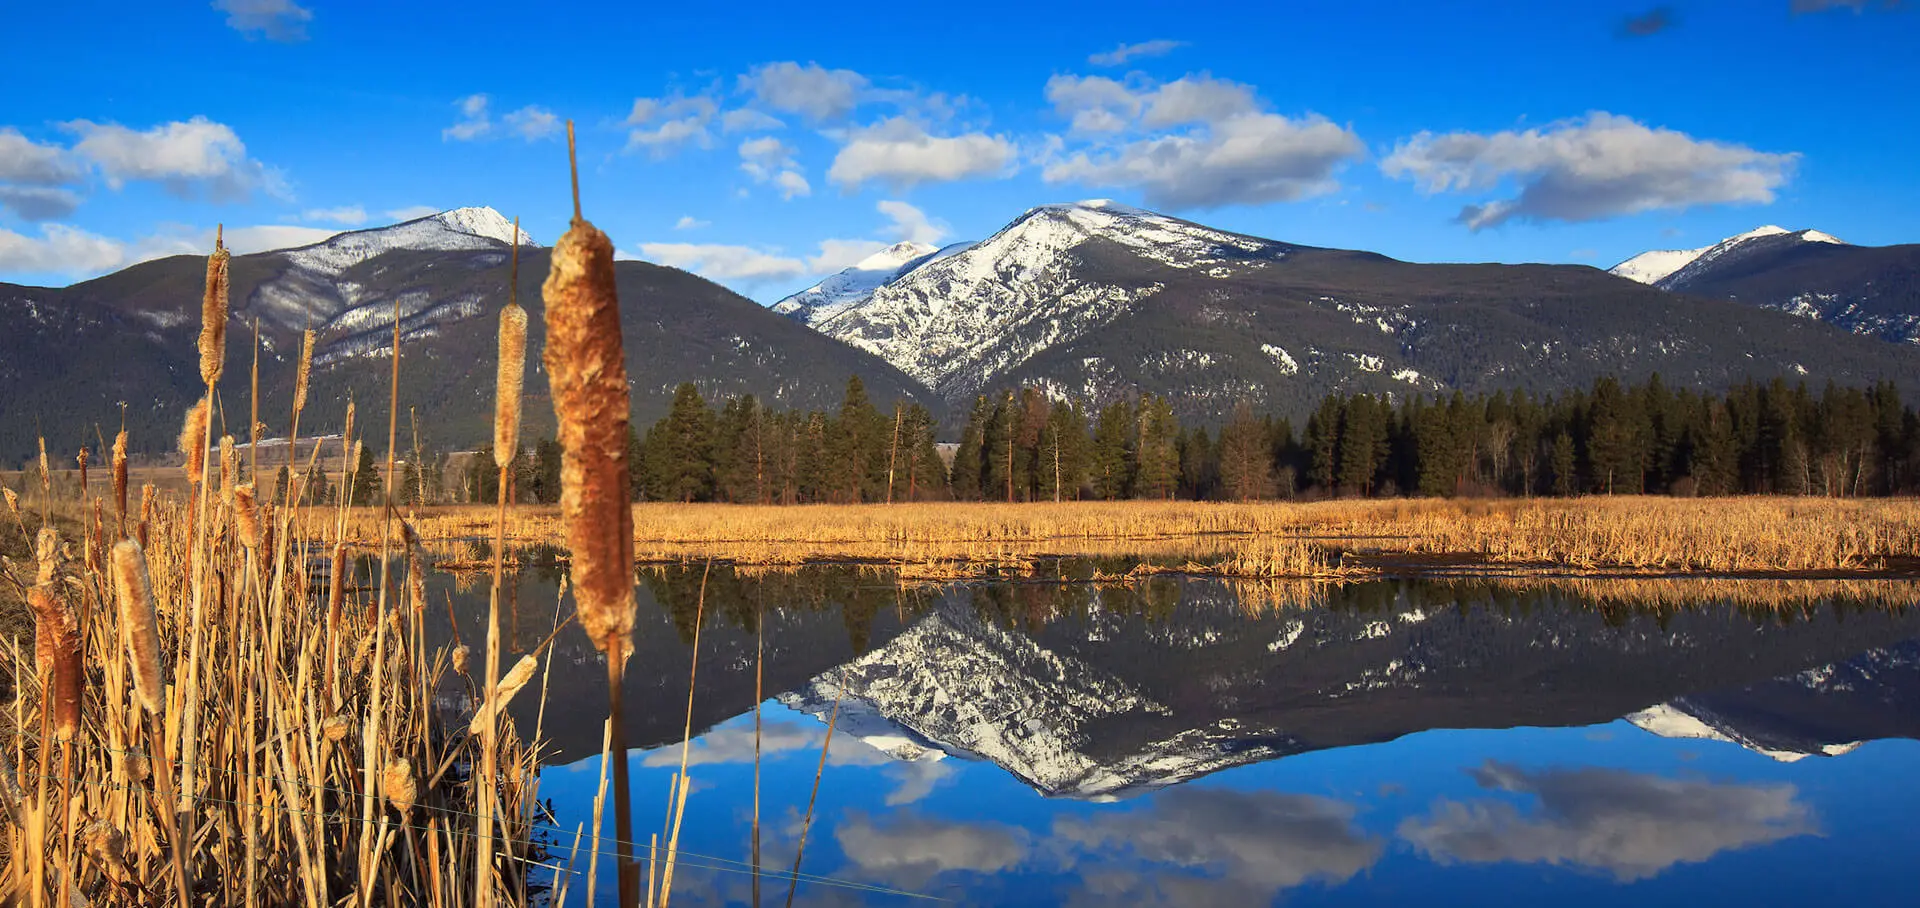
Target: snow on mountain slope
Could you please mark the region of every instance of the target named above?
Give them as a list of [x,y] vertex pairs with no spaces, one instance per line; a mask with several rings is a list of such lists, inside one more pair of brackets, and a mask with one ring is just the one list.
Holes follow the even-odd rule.
[[1841,239],[1817,230],[1790,231],[1774,225],[1766,225],[1726,239],[1714,245],[1688,250],[1658,250],[1642,253],[1620,263],[1609,271],[1613,274],[1643,283],[1672,289],[1740,247],[1749,246],[1751,241],[1775,237],[1790,237],[1797,242],[1815,242],[1846,245]]
[[915,242],[901,242],[878,252],[806,289],[783,299],[770,308],[775,312],[811,324],[829,320],[847,308],[865,301],[872,293],[918,261],[926,259],[939,251],[939,247]]
[[[284,255],[296,266],[320,273],[336,275],[354,265],[390,250],[403,249],[433,251],[482,250],[513,243],[514,224],[491,207],[467,207],[447,211],[391,226],[343,233],[317,244],[284,251]],[[523,229],[518,237],[521,245],[537,245]]]
[[[1195,271],[1221,278],[1280,259],[1288,248],[1270,241],[1228,233],[1104,200],[1035,207],[985,241],[964,250],[920,264],[834,316],[812,322],[823,332],[877,355],[948,396],[969,392],[1048,347],[1071,340],[1130,310],[1163,289],[1150,275],[1156,266]],[[1105,281],[1085,278],[1088,255],[1108,254],[1116,249],[1139,265],[1117,272],[1107,267]]]
[[[267,318],[287,327],[349,328],[342,320],[354,321],[357,311],[371,307],[385,311],[392,301],[372,298],[356,283],[341,279],[351,267],[393,250],[504,252],[514,235],[514,223],[488,206],[455,209],[394,225],[342,233],[316,244],[277,252],[289,267],[257,288],[248,302]],[[403,306],[403,314],[412,316],[445,301],[433,300],[419,293],[419,306]],[[523,229],[518,236],[522,246],[538,245]]]

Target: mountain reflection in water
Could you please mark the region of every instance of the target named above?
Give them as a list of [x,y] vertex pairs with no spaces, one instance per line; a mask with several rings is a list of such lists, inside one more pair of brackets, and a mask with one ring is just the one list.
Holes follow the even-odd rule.
[[[1847,847],[1850,860],[1904,885],[1920,881],[1887,842],[1851,836],[1871,815],[1915,794],[1865,796],[1877,773],[1920,771],[1920,744],[1879,739],[1920,739],[1920,612],[1843,585],[1768,609],[1729,604],[1723,583],[1685,608],[1686,587],[1664,588],[1643,609],[1618,587],[1517,589],[1488,582],[1382,581],[1314,589],[1309,607],[1279,604],[1228,581],[1164,576],[1136,584],[984,583],[912,590],[848,567],[753,576],[716,566],[707,580],[692,741],[688,850],[719,859],[744,858],[754,743],[754,626],[764,620],[766,826],[770,901],[780,904],[814,764],[837,697],[836,737],[806,858],[807,872],[978,904],[1246,905],[1286,900],[1475,902],[1527,892],[1565,902],[1611,902],[1629,884],[1641,901],[1684,903],[1736,868],[1764,904],[1795,890],[1768,850]],[[701,568],[642,572],[637,648],[627,673],[628,731],[637,778],[658,783],[679,766]],[[551,766],[541,786],[561,820],[561,845],[590,814],[604,717],[604,666],[576,626],[558,634],[543,716],[531,695],[513,705],[522,734],[539,722]],[[555,624],[557,577],[522,575],[511,601],[516,645],[537,644]],[[747,904],[746,876],[718,863],[676,874],[675,903]],[[895,904],[905,897],[803,881],[800,903]],[[451,594],[464,640],[479,639],[485,585]],[[464,715],[471,688],[456,678],[441,690],[443,707]],[[1851,904],[1871,904],[1894,891],[1867,874]],[[445,613],[430,617],[429,642],[452,640]],[[640,797],[642,830],[662,806]]]

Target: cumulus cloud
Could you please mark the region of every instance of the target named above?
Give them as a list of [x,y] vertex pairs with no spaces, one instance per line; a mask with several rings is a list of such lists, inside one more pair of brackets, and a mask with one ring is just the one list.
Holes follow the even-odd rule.
[[23,220],[34,221],[56,220],[72,214],[79,206],[81,199],[76,193],[63,188],[47,186],[19,186],[0,184],[0,208]]
[[932,220],[920,209],[906,202],[897,200],[881,200],[875,208],[892,222],[886,231],[899,240],[930,244],[936,244],[949,235],[949,228],[945,223]]
[[489,133],[493,127],[489,112],[490,98],[482,93],[467,96],[454,103],[461,112],[460,119],[453,125],[442,130],[443,140],[467,141],[479,138]]
[[890,243],[869,239],[844,239],[834,238],[820,241],[818,254],[808,258],[807,263],[810,271],[815,274],[824,274],[840,271],[854,266],[870,256],[887,248]]
[[676,222],[673,228],[675,230],[683,230],[700,229],[706,227],[711,226],[711,222],[698,219],[690,215],[683,215]]
[[28,138],[12,127],[0,128],[0,181],[33,185],[58,185],[78,180],[80,171],[65,149],[53,144],[37,142]]
[[562,125],[557,115],[551,111],[532,104],[504,115],[503,120],[510,131],[524,139],[531,141],[554,136],[560,132]]
[[301,219],[307,221],[323,221],[351,226],[361,224],[367,221],[369,215],[361,205],[308,209],[301,213]]
[[[500,134],[492,117],[490,96],[484,94],[473,94],[454,102],[460,113],[460,118],[452,125],[442,130],[443,140],[470,141],[491,137]],[[528,105],[501,116],[505,134],[519,137],[530,142],[557,135],[561,128],[561,121],[554,112],[535,105]]]
[[661,98],[642,97],[635,100],[626,121],[630,129],[627,146],[629,152],[647,148],[655,157],[662,157],[689,143],[706,149],[712,145],[712,136],[709,125],[718,113],[718,102],[704,94],[688,95],[677,93]]
[[825,68],[816,63],[802,65],[791,60],[755,66],[739,80],[741,90],[751,93],[760,104],[777,111],[798,114],[817,122],[843,121],[858,106],[871,83],[865,76],[850,70]]
[[783,199],[811,195],[811,186],[799,171],[794,149],[778,138],[767,136],[746,140],[739,145],[740,167],[759,183],[770,183],[780,190]]
[[[1320,797],[1271,792],[1181,788],[1163,793],[1147,808],[1095,817],[1068,816],[1054,821],[1054,839],[1071,849],[1066,856],[1069,863],[1092,855],[1098,862],[1083,874],[1088,889],[1073,904],[1194,905],[1270,904],[1281,891],[1315,880],[1338,885],[1371,866],[1382,856],[1384,845],[1354,827],[1352,806]],[[1112,863],[1123,856],[1135,859],[1136,864]]]
[[413,220],[439,213],[443,209],[425,205],[414,205],[389,210],[385,212],[385,216],[397,222],[401,222]]
[[692,272],[716,281],[750,284],[797,278],[809,272],[807,263],[801,259],[783,256],[747,246],[719,244],[663,243],[642,243],[640,249],[643,256],[650,261]]
[[71,152],[96,167],[110,186],[117,190],[130,181],[158,182],[177,195],[190,196],[202,189],[217,201],[245,198],[257,189],[282,198],[288,193],[278,174],[247,155],[245,146],[233,129],[199,115],[187,121],[174,121],[140,131],[116,124],[76,120],[62,124],[62,128],[79,137]]
[[720,118],[722,131],[726,133],[734,133],[752,131],[769,131],[783,128],[785,124],[780,120],[763,112],[749,108],[740,108],[725,112]]
[[1776,190],[1790,179],[1799,157],[1796,153],[1769,153],[1730,143],[1697,139],[1675,130],[1650,128],[1624,116],[1597,112],[1534,129],[1487,134],[1422,132],[1400,143],[1380,166],[1388,176],[1412,180],[1426,193],[1485,190],[1510,182],[1519,188],[1516,195],[1464,207],[1458,220],[1476,230],[1516,220],[1579,222],[1656,210],[1680,210],[1701,205],[1773,202]]
[[305,40],[306,26],[314,17],[311,11],[289,0],[214,0],[212,7],[227,14],[226,25],[250,37],[264,37],[269,40],[288,42]]
[[1292,118],[1263,111],[1252,87],[1203,75],[1189,76],[1163,84],[1125,83],[1104,77],[1054,76],[1045,91],[1056,112],[1070,120],[1070,133],[1095,141],[1072,150],[1057,136],[1046,155],[1043,178],[1048,182],[1137,189],[1151,205],[1175,209],[1290,201],[1333,190],[1337,169],[1364,154],[1364,145],[1352,131],[1315,114]]
[[1018,828],[988,823],[973,823],[932,818],[909,812],[896,815],[883,824],[855,810],[836,827],[834,835],[842,851],[863,874],[908,889],[922,889],[937,876],[951,872],[998,873],[1019,866],[1032,849],[1026,833]]
[[851,190],[871,181],[901,189],[928,182],[942,182],[1004,174],[1011,169],[1017,152],[1013,142],[1003,137],[976,132],[953,136],[932,136],[920,124],[903,117],[895,117],[854,132],[836,155],[827,175],[831,181]]
[[1123,44],[1110,51],[1094,54],[1088,57],[1088,62],[1093,65],[1106,67],[1123,65],[1135,59],[1162,56],[1186,45],[1186,42],[1164,39],[1156,39],[1133,44]]
[[1742,785],[1672,779],[1609,769],[1528,771],[1493,761],[1469,772],[1482,788],[1533,797],[1538,805],[1527,815],[1505,798],[1465,803],[1442,799],[1428,816],[1405,819],[1397,834],[1435,861],[1470,863],[1518,862],[1581,867],[1604,871],[1623,883],[1650,878],[1677,864],[1707,861],[1718,853],[1818,832],[1812,813],[1792,785]]
[[41,227],[39,237],[27,236],[0,227],[0,273],[33,274],[48,274],[79,277],[101,273],[119,267],[126,259],[127,251],[123,243],[66,225],[46,224]]

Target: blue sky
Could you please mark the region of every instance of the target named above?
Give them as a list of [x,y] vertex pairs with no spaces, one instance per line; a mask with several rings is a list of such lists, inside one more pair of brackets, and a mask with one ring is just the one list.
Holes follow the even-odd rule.
[[1709,2],[1241,4],[1228,13],[1189,3],[760,4],[463,4],[250,0],[133,5],[81,1],[10,8],[0,54],[0,281],[60,285],[159,254],[203,250],[222,221],[240,251],[283,246],[436,208],[489,204],[551,242],[569,215],[562,120],[578,124],[585,211],[627,255],[690,268],[768,302],[895,240],[981,239],[1034,204],[1104,196],[1287,242],[1373,250],[1415,261],[1614,262],[1645,249],[1703,245],[1764,223],[1818,228],[1864,245],[1919,241],[1920,180],[1910,163],[1920,137],[1908,94],[1920,80],[1920,10],[1877,0],[1756,0]]

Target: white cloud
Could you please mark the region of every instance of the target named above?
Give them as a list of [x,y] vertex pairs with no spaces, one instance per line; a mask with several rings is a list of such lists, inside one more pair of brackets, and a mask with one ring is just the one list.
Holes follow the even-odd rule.
[[691,143],[703,147],[711,147],[711,135],[703,123],[693,117],[663,122],[654,128],[636,128],[630,132],[627,150],[650,149],[655,156],[663,156],[682,145]]
[[1141,190],[1149,204],[1171,208],[1201,208],[1295,200],[1335,189],[1334,175],[1347,161],[1364,155],[1364,146],[1353,132],[1314,113],[1295,118],[1264,112],[1252,87],[1199,74],[1157,85],[1131,80],[1131,84],[1103,77],[1053,76],[1045,93],[1058,114],[1071,118],[1071,133],[1082,137],[1113,136],[1067,152],[1065,140],[1055,138],[1045,156],[1044,179],[1051,183],[1070,182]]
[[655,157],[662,157],[684,145],[692,144],[702,148],[712,147],[712,138],[709,125],[718,112],[718,103],[705,94],[687,95],[676,93],[664,98],[636,98],[625,123],[631,128],[626,149],[630,152],[647,148]]
[[793,148],[775,137],[765,136],[744,141],[737,147],[741,160],[740,168],[760,183],[770,183],[780,190],[783,199],[789,200],[796,196],[807,196],[811,194],[811,186],[798,169]]
[[1791,785],[1741,785],[1673,779],[1608,769],[1530,771],[1492,762],[1469,772],[1484,789],[1535,798],[1538,807],[1526,816],[1507,796],[1463,803],[1442,799],[1428,817],[1409,817],[1399,825],[1398,834],[1428,857],[1442,863],[1536,863],[1602,869],[1623,883],[1650,878],[1676,864],[1706,861],[1719,853],[1818,832],[1811,811]]
[[0,208],[24,220],[35,221],[53,220],[66,217],[76,210],[82,200],[77,194],[67,189],[49,186],[17,186],[0,184]]
[[1354,825],[1352,806],[1325,798],[1276,792],[1181,788],[1164,792],[1145,807],[1096,817],[1064,816],[1054,822],[1053,841],[1065,847],[1068,862],[1091,858],[1097,864],[1074,868],[1087,888],[1072,904],[1120,904],[1154,906],[1272,904],[1282,891],[1316,879],[1338,885],[1372,866],[1384,852],[1384,845]]
[[871,83],[866,77],[850,70],[838,69],[830,70],[811,62],[803,66],[790,60],[756,66],[740,78],[741,89],[752,93],[761,104],[778,111],[800,114],[818,122],[842,121],[854,111]]
[[289,0],[214,0],[213,7],[227,13],[226,25],[252,38],[257,34],[275,41],[300,41],[306,38],[306,24],[314,18],[312,12]]
[[785,124],[780,120],[760,111],[748,108],[741,108],[725,112],[720,118],[722,131],[728,133],[752,131],[769,131],[783,128]]
[[1027,832],[1016,827],[938,819],[909,812],[891,817],[884,826],[855,810],[835,828],[834,835],[845,856],[866,874],[908,888],[921,888],[943,872],[996,873],[1014,868],[1025,860],[1031,848]]
[[42,226],[38,237],[30,237],[0,227],[0,273],[49,274],[79,277],[102,273],[120,266],[126,259],[127,252],[123,243],[66,225],[47,224]]
[[1123,44],[1110,51],[1094,54],[1088,57],[1088,63],[1098,66],[1119,66],[1138,58],[1162,56],[1184,46],[1186,42],[1163,39],[1156,39],[1134,44]]
[[878,240],[862,239],[842,239],[834,238],[819,241],[819,254],[808,258],[807,264],[810,271],[816,275],[842,271],[887,248],[889,244]]
[[35,142],[11,127],[0,128],[0,181],[36,185],[58,185],[75,181],[82,175],[67,152],[55,144]]
[[1258,108],[1253,89],[1248,85],[1202,76],[1189,75],[1161,86],[1146,97],[1142,124],[1150,129],[1197,123],[1215,123],[1257,112]]
[[797,196],[803,197],[811,195],[811,185],[798,171],[786,170],[777,175],[774,179],[774,185],[780,190],[783,200],[790,200]]
[[920,209],[906,202],[897,200],[881,200],[875,207],[892,222],[887,231],[899,240],[920,243],[937,244],[950,233],[946,224],[933,221]]
[[1585,117],[1560,121],[1541,128],[1487,134],[1422,132],[1400,143],[1380,165],[1388,176],[1413,180],[1427,194],[1490,189],[1509,182],[1519,188],[1516,194],[1463,208],[1458,220],[1475,230],[1515,220],[1579,222],[1656,210],[1680,210],[1700,205],[1773,202],[1776,190],[1790,179],[1799,157],[1796,153],[1766,153],[1736,144],[1697,139],[1675,130],[1649,128],[1625,116],[1596,111]]
[[786,257],[746,246],[717,244],[663,243],[642,243],[639,250],[647,260],[688,271],[716,281],[733,281],[748,284],[796,278],[808,273],[808,264],[797,258]]
[[675,224],[673,230],[686,230],[699,229],[711,226],[711,222],[703,220],[697,219],[690,215],[682,215]]
[[855,132],[837,154],[828,174],[830,180],[850,190],[868,182],[880,182],[901,190],[923,182],[939,182],[1005,174],[1013,164],[1017,150],[1009,139],[977,132],[948,137],[932,136],[912,120],[895,117]]
[[677,93],[661,98],[640,97],[635,99],[626,122],[630,126],[638,126],[660,120],[683,118],[690,118],[704,124],[714,118],[718,111],[718,104],[713,98],[703,94],[688,95]]
[[384,216],[397,222],[409,221],[440,213],[441,209],[433,206],[419,205],[398,208],[386,211]]
[[[752,726],[730,726],[712,730],[694,740],[686,753],[688,766],[749,763],[754,759],[755,738]],[[787,751],[818,749],[823,733],[810,726],[798,723],[774,721],[763,725],[759,746],[762,756],[768,758]],[[647,767],[679,766],[682,750],[677,744],[657,748],[648,752],[641,762]]]
[[99,124],[77,119],[61,126],[79,137],[72,152],[96,166],[112,188],[118,189],[130,181],[151,181],[160,183],[176,194],[187,195],[202,187],[217,201],[244,198],[257,189],[283,198],[287,193],[280,176],[246,155],[245,145],[231,128],[198,115],[189,120],[169,122],[140,132],[114,123]]
[[354,205],[320,209],[308,209],[301,214],[301,219],[307,221],[325,221],[349,226],[362,224],[369,218],[363,206]]
[[1110,150],[1078,152],[1049,163],[1042,175],[1048,183],[1070,182],[1096,186],[1140,189],[1149,205],[1177,209],[1292,201],[1335,189],[1334,175],[1342,164],[1364,153],[1364,146],[1353,132],[1314,114],[1296,120],[1276,114],[1256,113],[1237,116],[1184,133],[1137,140]]
[[442,140],[468,141],[483,137],[492,131],[492,124],[489,112],[490,98],[485,94],[481,93],[467,96],[454,103],[461,110],[461,118],[453,125],[442,130]]
[[[247,227],[225,229],[225,243],[234,254],[243,254],[304,246],[320,242],[338,234],[340,230],[294,225],[262,225]],[[209,250],[212,246],[212,237],[209,233],[199,246]]]
[[529,105],[504,115],[503,119],[507,128],[529,142],[558,135],[562,128],[561,121],[554,112],[534,105]]

